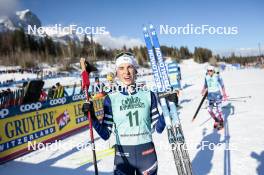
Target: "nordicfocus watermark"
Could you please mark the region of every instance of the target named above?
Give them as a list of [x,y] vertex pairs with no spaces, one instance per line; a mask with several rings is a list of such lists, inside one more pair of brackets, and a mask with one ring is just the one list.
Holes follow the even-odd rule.
[[[76,149],[76,150],[81,151],[79,150],[89,149],[93,147],[91,142],[87,142],[77,143],[73,140],[71,139],[72,140],[68,140],[67,143],[66,143],[61,140],[56,140],[53,142],[44,143],[42,142],[31,141],[27,142],[27,148],[29,151],[44,150],[49,151],[64,150],[64,151]],[[109,147],[109,143],[106,142],[99,145],[96,145],[96,150],[101,150],[108,149]]]
[[[193,150],[200,151],[209,151],[220,150],[231,151],[238,150],[239,146],[238,145],[233,143],[233,144],[222,142],[217,143],[215,142],[207,141],[203,141],[200,143],[196,143],[188,142],[187,146],[186,143],[175,143],[169,144],[168,142],[160,141],[155,141],[155,147],[159,152],[176,150],[187,151]],[[77,150],[79,151],[93,148],[92,143],[90,142],[86,142],[76,143],[75,139],[71,139],[66,142],[65,142],[61,140],[55,140],[54,142],[42,143],[43,142],[29,141],[27,144],[27,148],[29,151],[44,150],[48,151],[65,150],[63,151],[72,150]],[[102,142],[104,143],[97,144],[95,149],[96,151],[101,150],[106,150],[115,146],[115,142],[109,143],[111,142]]]
[[184,151],[192,150],[201,151],[206,151],[223,150],[238,150],[238,145],[233,143],[233,144],[222,142],[216,143],[218,142],[212,142],[208,140],[209,141],[203,141],[199,143],[190,142],[189,141],[187,146],[186,143],[178,143],[180,142],[170,144],[168,143],[164,143],[164,141],[156,141],[155,144],[156,149],[162,152],[163,151],[167,151],[176,150],[178,149]]
[[164,92],[168,93],[176,91],[172,88],[167,86],[168,87],[165,87],[157,88],[157,86],[149,84],[137,83],[133,85],[131,85],[128,87],[124,86],[120,84],[105,85],[103,84],[94,84],[92,85],[92,89],[91,93],[106,92],[106,93],[115,92],[129,92],[129,93],[133,92],[137,92],[142,90],[145,91],[149,91],[147,90],[154,92]]
[[237,35],[239,32],[239,30],[237,26],[215,26],[207,24],[203,25],[197,26],[193,24],[187,24],[184,26],[176,26],[164,25],[160,25],[160,28],[159,33],[165,35]]
[[60,24],[56,24],[53,26],[48,26],[38,27],[35,25],[28,25],[27,29],[27,33],[32,35],[44,35],[49,33],[56,34],[70,34],[85,35],[83,34],[89,35],[93,34],[94,35],[100,35],[107,34],[108,32],[105,26],[88,26],[84,27],[72,24],[72,25],[67,26],[63,26]]

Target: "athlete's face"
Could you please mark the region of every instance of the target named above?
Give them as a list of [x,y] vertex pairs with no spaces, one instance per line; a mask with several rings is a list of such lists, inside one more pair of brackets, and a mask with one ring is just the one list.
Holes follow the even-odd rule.
[[127,86],[132,85],[135,83],[136,70],[135,69],[132,65],[127,63],[124,63],[120,65],[117,69],[117,76],[122,83]]
[[211,76],[215,73],[214,72],[213,70],[207,70],[209,76]]

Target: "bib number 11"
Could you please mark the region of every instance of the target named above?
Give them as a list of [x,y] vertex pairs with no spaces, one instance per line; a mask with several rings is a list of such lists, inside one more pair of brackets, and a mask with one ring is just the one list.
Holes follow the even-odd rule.
[[126,116],[128,116],[129,117],[130,127],[133,127],[133,118],[134,118],[136,126],[140,125],[139,124],[138,115],[138,111],[135,111],[133,114],[130,110],[129,114],[128,112]]

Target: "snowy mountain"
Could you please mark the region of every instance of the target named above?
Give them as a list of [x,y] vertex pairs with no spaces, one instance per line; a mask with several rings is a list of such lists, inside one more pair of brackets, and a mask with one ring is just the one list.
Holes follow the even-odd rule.
[[10,15],[0,16],[0,31],[6,31],[11,30],[11,31],[22,28],[25,30],[27,30],[28,25],[34,26],[34,24],[37,28],[40,27],[41,27],[41,22],[37,16],[32,12],[28,9],[22,11],[18,11],[15,13]]
[[[77,44],[80,44],[84,39],[84,34],[77,34],[71,31],[67,30],[59,31],[54,30],[57,24],[53,25],[42,26],[41,21],[35,14],[28,9],[22,11],[18,11],[12,14],[7,15],[0,15],[0,32],[13,31],[17,29],[23,28],[27,34],[28,32],[28,25],[32,26],[36,26],[36,29],[40,27],[46,31],[44,35],[36,34],[33,34],[37,37],[36,38],[45,36],[45,35],[46,34],[52,38],[55,42],[59,42],[65,44],[69,43],[67,42],[69,41],[73,41]],[[102,45],[104,47],[102,48],[113,49],[121,48],[125,45],[128,48],[143,45],[143,43],[140,39],[136,38],[131,38],[124,36],[115,37],[111,35],[111,33],[107,31],[103,34],[98,35],[94,35],[94,41]],[[66,28],[70,26],[59,26],[60,24],[57,25],[57,26]],[[90,35],[86,36],[90,39]]]
[[[35,27],[37,28],[41,27],[46,28],[41,25],[41,21],[40,20],[33,12],[28,9],[22,11],[18,11],[12,14],[0,16],[0,32],[12,31],[17,30],[21,28],[23,28],[26,33],[28,33],[28,26],[31,26],[33,29],[33,26],[37,26]],[[76,34],[62,33],[58,34],[51,32],[53,31],[45,30],[45,34],[49,35],[55,41],[60,42],[66,44],[68,40],[69,41],[75,41],[76,43],[80,43],[81,39],[81,36],[77,36]],[[37,37],[41,37],[45,35],[33,34]]]

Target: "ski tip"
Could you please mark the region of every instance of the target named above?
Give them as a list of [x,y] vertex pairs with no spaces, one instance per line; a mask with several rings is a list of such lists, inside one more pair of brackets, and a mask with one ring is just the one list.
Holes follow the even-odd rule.
[[147,28],[145,24],[144,23],[142,29],[143,27],[143,31],[147,31]]

